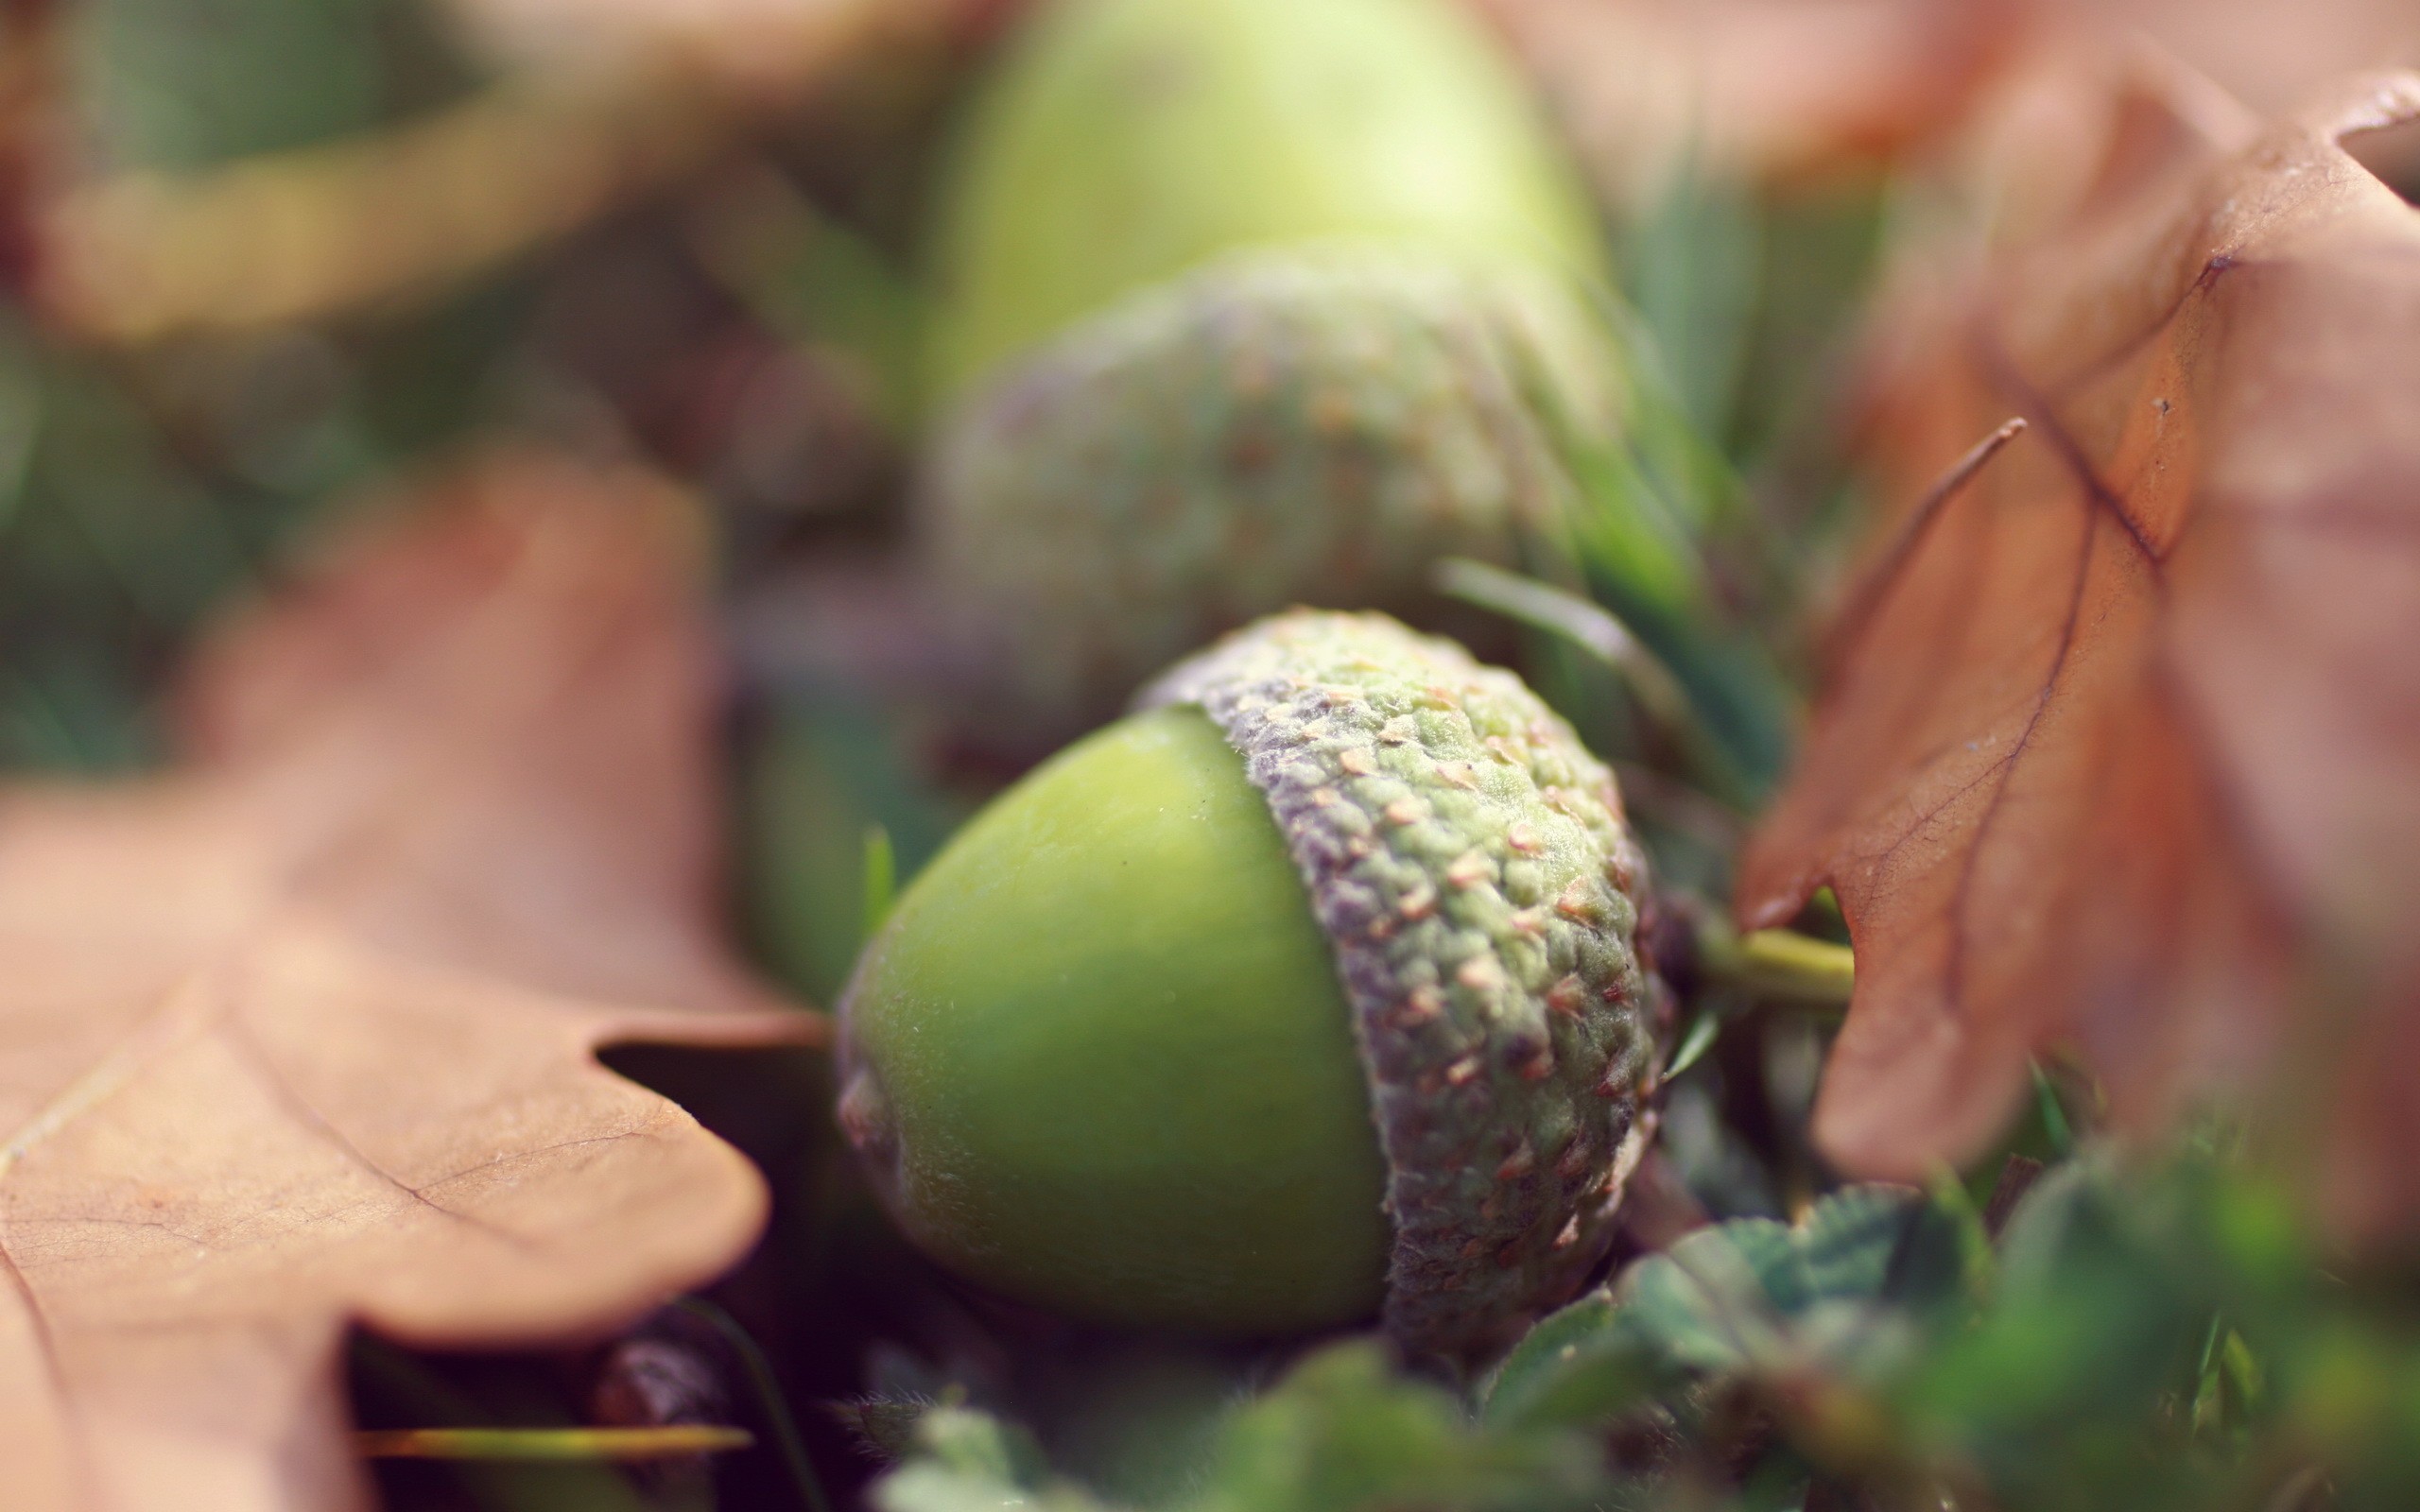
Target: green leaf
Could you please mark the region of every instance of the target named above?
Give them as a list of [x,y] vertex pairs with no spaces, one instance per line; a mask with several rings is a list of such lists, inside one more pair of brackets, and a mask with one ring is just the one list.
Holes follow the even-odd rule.
[[1439,1386],[1393,1374],[1376,1345],[1357,1342],[1326,1349],[1305,1361],[1275,1390],[1231,1419],[1202,1495],[1187,1503],[1189,1512],[1379,1512],[1409,1507],[1453,1509],[1457,1512],[1543,1512],[1602,1506],[1605,1493],[1593,1445],[1576,1435],[1489,1430],[1470,1423],[1453,1396]]
[[748,931],[753,947],[783,981],[812,1000],[829,1002],[843,988],[876,911],[873,830],[879,829],[890,856],[891,890],[908,881],[937,850],[960,817],[959,807],[920,782],[893,722],[873,708],[838,696],[802,692],[783,698],[761,725],[745,732],[741,754],[739,834]]
[[1626,1320],[1609,1292],[1598,1291],[1550,1314],[1530,1330],[1481,1387],[1481,1418],[1487,1423],[1511,1427],[1585,1426],[1606,1422],[1651,1401],[1655,1391],[1678,1378],[1643,1332]]
[[402,62],[387,47],[412,19],[409,7],[395,0],[254,0],[241,7],[205,8],[170,0],[101,0],[77,8],[73,58],[90,126],[117,165],[186,169],[240,156],[316,142],[373,127],[385,115],[392,71]]
[[2196,1286],[2193,1272],[2170,1263],[2159,1236],[2179,1230],[2182,1194],[2118,1180],[2096,1160],[2081,1160],[2049,1172],[2016,1210],[2001,1237],[1996,1296],[1973,1327],[1944,1338],[1939,1349],[1898,1383],[1893,1394],[1913,1435],[1977,1462],[2002,1485],[2051,1494],[2060,1471],[2057,1448],[2083,1453],[2097,1435],[2140,1445],[2162,1393],[2188,1372],[2215,1300]]
[[2075,1143],[2071,1126],[2055,1086],[2037,1059],[2028,1062],[2035,1092],[2039,1118],[2053,1150],[2063,1158],[2073,1153]]
[[1720,1034],[1721,1017],[1711,1007],[1700,1011],[1689,1025],[1664,1074],[1664,1080],[1668,1081],[1681,1075],[1696,1063],[1713,1045]]
[[1772,655],[1753,630],[1730,620],[1703,558],[1673,520],[1673,512],[1629,457],[1609,446],[1578,448],[1567,459],[1584,500],[1570,537],[1574,557],[1592,594],[1638,637],[1685,691],[1695,714],[1753,794],[1769,791],[1788,761],[1796,701]]
[[1920,1310],[1935,1308],[1959,1297],[1962,1281],[1962,1254],[1953,1219],[1908,1189],[1870,1185],[1848,1188],[1814,1206],[1800,1229],[1796,1247],[1812,1297],[1828,1299],[1871,1298]]
[[872,940],[891,910],[896,891],[896,861],[889,832],[878,822],[866,827],[862,850],[863,937]]
[[1075,1486],[1051,1477],[1038,1445],[1026,1431],[977,1410],[939,1406],[922,1416],[914,1435],[916,1457],[877,1483],[870,1494],[877,1512],[998,1512],[1011,1506],[1025,1512],[1111,1512],[1111,1508]]
[[1477,560],[1457,558],[1440,563],[1434,578],[1441,591],[1569,644],[1617,674],[1628,697],[1645,720],[1683,754],[1697,782],[1712,797],[1744,814],[1757,800],[1761,788],[1737,766],[1722,741],[1702,719],[1686,689],[1642,641],[1602,606],[1540,580]]
[[1688,1234],[1665,1253],[1636,1263],[1609,1293],[1598,1293],[1547,1318],[1512,1351],[1486,1387],[1483,1412],[1489,1422],[1529,1425],[1598,1423],[1649,1402],[1655,1393],[1691,1378],[1755,1377],[1814,1367],[1874,1375],[1910,1349],[1916,1325],[1962,1296],[1961,1254],[1955,1226],[1937,1206],[1908,1188],[1851,1187],[1817,1204],[1795,1228],[1765,1218],[1737,1220]]
[[[1176,1512],[1584,1512],[1613,1504],[1595,1444],[1586,1436],[1473,1422],[1451,1391],[1392,1368],[1387,1352],[1374,1342],[1355,1341],[1311,1354],[1270,1391],[1224,1416],[1206,1461],[1186,1487],[1148,1504]],[[936,1406],[920,1419],[909,1462],[878,1483],[872,1501],[879,1512],[976,1512],[1016,1506],[1028,1512],[1105,1512],[1137,1503],[1108,1502],[1046,1467],[1031,1436],[981,1412]]]
[[1630,294],[1642,327],[1651,333],[1668,367],[1671,396],[1700,434],[1718,437],[1729,429],[1742,387],[1742,366],[1760,297],[1761,209],[1741,184],[1700,171],[1693,163],[1675,175],[1645,215],[1628,228],[1621,250]]

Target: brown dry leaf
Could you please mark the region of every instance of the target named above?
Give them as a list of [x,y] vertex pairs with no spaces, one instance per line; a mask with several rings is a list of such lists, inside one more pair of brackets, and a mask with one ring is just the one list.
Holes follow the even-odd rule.
[[1552,102],[1605,191],[1618,198],[1651,189],[1682,165],[1754,177],[1795,174],[1896,152],[1949,127],[2000,67],[2022,49],[2048,0],[1472,0],[1496,19]]
[[759,1228],[766,1198],[752,1168],[671,1104],[595,1064],[598,1045],[629,1039],[749,1044],[814,1037],[822,1021],[775,1004],[718,947],[712,909],[717,829],[710,765],[711,661],[684,590],[679,500],[652,482],[537,459],[493,457],[207,651],[185,691],[194,756],[172,775],[119,786],[19,784],[0,791],[0,1502],[13,1512],[345,1509],[365,1500],[344,1439],[338,1357],[349,1321],[413,1344],[450,1347],[549,1341],[612,1327],[735,1263]]
[[801,85],[828,71],[836,55],[873,28],[893,37],[943,38],[970,25],[976,12],[997,0],[449,0],[448,6],[466,38],[495,61],[549,68],[668,64],[774,100],[794,96]]
[[2420,8],[2408,0],[2070,0],[2077,8],[2142,30],[2251,105],[2265,110],[2287,109],[2350,70],[2420,65]]
[[[2113,112],[2100,184],[2027,245],[1908,284],[1877,377],[1866,461],[1889,509],[1866,583],[1836,631],[1834,665],[1799,772],[1745,857],[1738,905],[1749,924],[1784,922],[1820,884],[1836,887],[1857,943],[1859,980],[1817,1108],[1817,1138],[1849,1170],[1903,1175],[1978,1152],[2004,1125],[2036,1051],[2071,1050],[2100,1079],[2120,1120],[2144,1127],[2211,1087],[2249,1085],[2335,1121],[2325,1166],[2337,1214],[2364,1227],[2420,1215],[2420,215],[2342,150],[2345,135],[2420,115],[2420,76],[2375,76],[2297,120],[2232,129],[2199,98],[2160,112],[2162,79],[2142,74],[2144,94]],[[1935,513],[1918,510],[1929,479],[2010,415],[2032,428]]]
[[1652,188],[1678,166],[1757,176],[1790,176],[1924,151],[1958,129],[2009,74],[2026,69],[2045,48],[2073,58],[2076,34],[2098,33],[2101,44],[2138,32],[2260,109],[2283,108],[2350,69],[2420,65],[2420,9],[2407,0],[1471,0],[1495,16],[1549,94],[1604,185],[1618,197]]

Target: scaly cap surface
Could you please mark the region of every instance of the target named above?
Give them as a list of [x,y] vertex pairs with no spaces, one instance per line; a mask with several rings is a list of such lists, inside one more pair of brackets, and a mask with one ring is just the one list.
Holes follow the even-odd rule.
[[1642,1104],[1652,1065],[1646,981],[1633,948],[1646,870],[1609,771],[1518,679],[1380,615],[1295,611],[1256,624],[1173,669],[1137,699],[1139,707],[1197,704],[1221,728],[1269,802],[1333,947],[1356,1023],[1390,1175],[1387,1206],[1395,1230],[1384,1318],[1390,1332],[1413,1354],[1470,1362],[1506,1342],[1529,1317],[1572,1293],[1609,1248],[1618,1194],[1645,1140]]
[[1120,301],[986,387],[950,423],[923,505],[937,589],[991,689],[1046,730],[1080,725],[1108,712],[1149,674],[1233,627],[1295,604],[1408,612],[1430,609],[1429,565],[1447,554],[1512,561],[1524,537],[1553,526],[1572,487],[1555,442],[1558,423],[1609,435],[1625,408],[1616,355],[1600,324],[1560,278],[1516,265],[1468,266],[1418,247],[1338,242],[1240,253]]

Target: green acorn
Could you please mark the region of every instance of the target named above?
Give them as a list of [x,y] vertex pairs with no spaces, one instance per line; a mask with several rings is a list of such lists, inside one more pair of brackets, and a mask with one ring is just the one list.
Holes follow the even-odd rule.
[[1517,679],[1382,616],[1299,611],[1256,624],[1170,672],[1141,696],[1134,714],[1071,747],[1027,778],[953,840],[903,897],[861,961],[842,1003],[840,1122],[904,1231],[944,1266],[1006,1296],[1095,1322],[1225,1335],[1271,1335],[1348,1324],[1375,1313],[1409,1354],[1469,1363],[1579,1286],[1607,1249],[1621,1185],[1646,1137],[1642,1107],[1652,1067],[1647,984],[1633,946],[1645,875],[1610,774]]
[[1446,0],[1061,0],[1040,16],[974,115],[942,217],[929,384],[943,406],[926,480],[925,525],[936,589],[989,683],[1047,726],[1097,715],[1158,665],[1248,619],[1295,603],[1426,610],[1429,564],[1447,554],[1512,560],[1526,531],[1549,529],[1569,489],[1558,438],[1617,432],[1626,401],[1621,367],[1591,303],[1604,258],[1586,200],[1494,43]]

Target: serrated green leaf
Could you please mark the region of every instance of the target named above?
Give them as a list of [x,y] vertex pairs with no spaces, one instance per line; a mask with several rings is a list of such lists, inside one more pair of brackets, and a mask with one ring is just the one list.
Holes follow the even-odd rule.
[[1797,1247],[1812,1297],[1824,1299],[1872,1299],[1924,1310],[1956,1298],[1962,1280],[1962,1258],[1954,1221],[1910,1189],[1867,1184],[1849,1188],[1815,1205],[1799,1231]]
[[1038,1445],[1026,1431],[975,1409],[945,1407],[927,1412],[919,1421],[916,1435],[918,1448],[941,1465],[970,1474],[987,1476],[1005,1484],[1022,1486],[1039,1485],[1046,1474],[1046,1465]]
[[1617,1303],[1634,1312],[1634,1323],[1667,1357],[1685,1368],[1704,1373],[1730,1373],[1773,1359],[1782,1349],[1781,1315],[1803,1308],[1808,1299],[1795,1261],[1792,1230],[1773,1221],[1750,1217],[1689,1233],[1664,1254],[1635,1265],[1616,1289]]
[[1548,1315],[1530,1331],[1483,1384],[1480,1413],[1483,1422],[1510,1427],[1579,1427],[1603,1423],[1648,1402],[1658,1388],[1672,1383],[1677,1376],[1647,1338],[1622,1320],[1610,1294],[1599,1290]]
[[1911,1349],[1921,1322],[1961,1293],[1961,1266],[1953,1225],[1918,1193],[1900,1188],[1862,1185],[1821,1201],[1795,1228],[1767,1219],[1743,1219],[1699,1230],[1630,1269],[1611,1292],[1596,1293],[1547,1317],[1509,1355],[1485,1387],[1483,1415],[1492,1424],[1597,1424],[1647,1403],[1654,1394],[1690,1377],[1728,1378],[1796,1370],[1813,1364],[1870,1374]]

